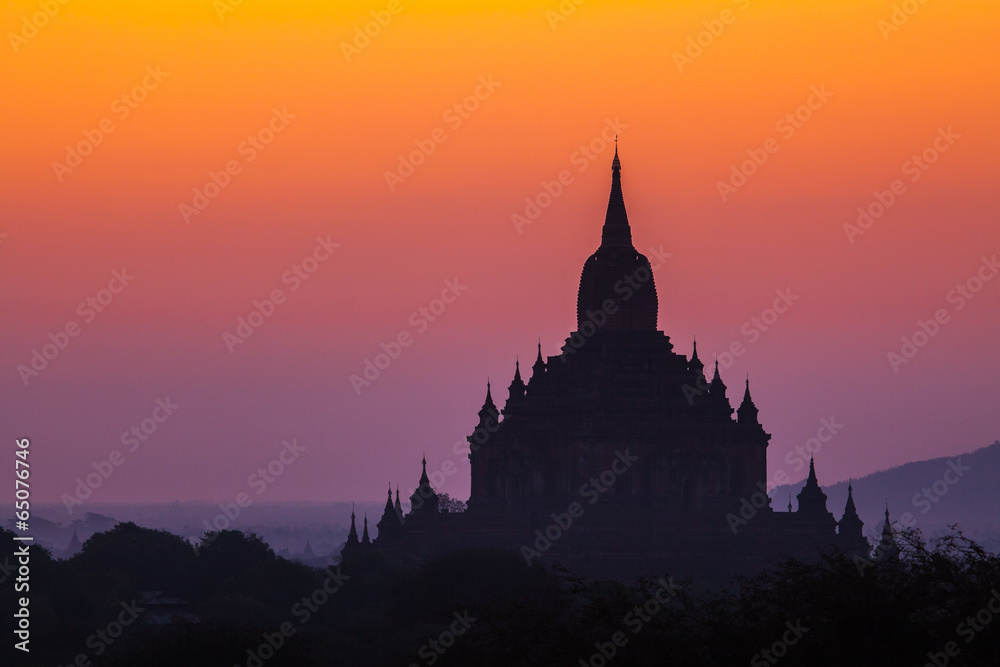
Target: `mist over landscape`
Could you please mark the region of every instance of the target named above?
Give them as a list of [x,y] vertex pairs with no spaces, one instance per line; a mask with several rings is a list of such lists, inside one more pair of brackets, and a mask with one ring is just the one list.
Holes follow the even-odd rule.
[[[240,510],[232,521],[226,511],[233,515],[232,503],[193,502],[112,504],[88,503],[68,514],[64,505],[40,505],[36,511],[37,539],[57,557],[64,557],[74,530],[83,542],[96,532],[110,529],[116,522],[133,522],[144,527],[165,530],[196,542],[206,531],[232,529],[259,534],[278,554],[312,563],[337,562],[348,533],[352,508],[359,520],[366,515],[374,521],[381,516],[384,503],[364,502],[258,502]],[[991,551],[1000,552],[1000,484],[1000,441],[970,452],[909,463],[852,479],[853,491],[868,538],[875,543],[882,528],[886,501],[896,527],[917,527],[931,537],[957,523],[965,533]],[[804,483],[776,486],[769,493],[775,511],[785,511],[790,495],[793,503]],[[838,519],[846,500],[848,481],[822,486],[828,497],[828,506]],[[3,525],[13,527],[13,516],[6,516]],[[304,554],[308,542],[312,554]]]

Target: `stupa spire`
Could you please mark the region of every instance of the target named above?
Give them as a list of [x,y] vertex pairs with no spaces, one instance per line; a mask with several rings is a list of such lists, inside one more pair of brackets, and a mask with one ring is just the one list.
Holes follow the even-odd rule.
[[533,381],[545,374],[546,368],[544,360],[542,356],[540,338],[537,345],[537,352],[536,359],[532,367],[532,376],[531,380]]
[[755,405],[750,394],[749,385],[749,379],[747,374],[745,385],[745,393],[741,404],[737,411],[737,418],[739,423],[748,426],[759,425],[758,418],[758,410]]
[[356,529],[354,505],[352,502],[351,522],[349,532],[347,539],[347,546],[355,546],[359,543],[358,534]]
[[612,186],[604,226],[602,232],[602,239],[601,248],[625,248],[634,249],[623,197],[621,181],[621,165],[616,144],[615,154],[612,164]]

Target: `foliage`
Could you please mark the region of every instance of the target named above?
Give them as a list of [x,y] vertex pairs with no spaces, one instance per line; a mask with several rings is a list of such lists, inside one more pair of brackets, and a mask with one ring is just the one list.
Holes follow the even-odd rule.
[[[343,569],[318,570],[280,558],[259,537],[234,531],[206,534],[197,550],[179,537],[125,523],[90,538],[74,559],[53,562],[43,550],[33,551],[32,610],[35,631],[31,658],[39,664],[70,664],[79,652],[95,659],[86,639],[117,617],[122,602],[146,589],[185,599],[199,620],[155,625],[140,622],[127,629],[99,660],[106,665],[246,665],[254,651],[285,622],[295,631],[265,665],[372,665],[393,664],[480,665],[594,664],[590,657],[615,648],[615,665],[699,665],[773,664],[761,657],[797,627],[801,636],[780,649],[782,665],[923,664],[953,641],[963,664],[986,664],[1000,653],[1000,629],[982,621],[1000,578],[1000,560],[955,529],[926,543],[917,530],[899,535],[900,559],[878,563],[829,552],[811,563],[788,561],[751,577],[738,578],[722,589],[658,575],[632,583],[587,580],[559,567],[527,566],[517,554],[477,551],[444,556],[415,569],[401,569],[376,556]],[[452,631],[459,616],[473,620],[441,654],[427,648]],[[9,585],[0,588],[4,603],[13,602]],[[306,618],[301,612],[304,599],[315,607]],[[624,645],[610,643],[617,632]]]

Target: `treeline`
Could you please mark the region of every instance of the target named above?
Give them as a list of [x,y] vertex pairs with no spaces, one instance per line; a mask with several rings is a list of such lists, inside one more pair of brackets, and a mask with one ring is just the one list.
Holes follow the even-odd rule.
[[[2,664],[42,665],[307,667],[313,665],[670,665],[699,666],[740,665],[986,665],[1000,656],[1000,559],[964,537],[957,528],[926,545],[917,530],[898,536],[900,558],[874,564],[827,553],[815,563],[786,562],[756,576],[737,579],[725,591],[664,575],[632,583],[585,580],[561,568],[528,567],[515,553],[469,552],[440,558],[416,570],[401,570],[372,556],[322,571],[280,558],[258,537],[234,531],[207,534],[197,549],[178,536],[125,523],[90,538],[74,558],[58,562],[37,546],[31,549],[31,654],[13,651],[11,615],[5,611]],[[16,567],[0,584],[3,610],[16,609]],[[0,567],[9,567],[13,552],[11,532],[0,534]],[[149,590],[189,605],[142,603]]]

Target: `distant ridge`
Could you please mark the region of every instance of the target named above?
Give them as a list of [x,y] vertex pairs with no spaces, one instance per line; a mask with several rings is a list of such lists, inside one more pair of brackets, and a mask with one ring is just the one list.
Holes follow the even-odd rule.
[[[1000,439],[992,444],[967,453],[907,463],[852,480],[854,497],[864,524],[864,534],[870,538],[878,534],[887,500],[892,522],[898,521],[908,512],[913,518],[913,523],[928,537],[947,528],[951,524],[957,523],[966,535],[975,539],[990,551],[1000,551]],[[828,495],[828,508],[838,520],[842,517],[847,496],[847,480],[822,488]],[[789,493],[794,498],[804,485],[804,480],[798,484],[777,486],[771,491],[772,507],[777,511],[786,511]]]

